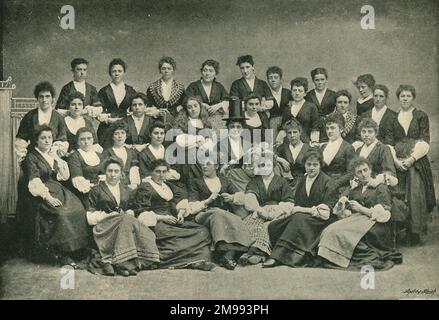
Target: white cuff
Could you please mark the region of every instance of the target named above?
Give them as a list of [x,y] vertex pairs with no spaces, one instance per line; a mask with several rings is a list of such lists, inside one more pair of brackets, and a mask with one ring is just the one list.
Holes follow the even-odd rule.
[[154,212],[150,211],[145,211],[141,213],[140,214],[137,219],[138,219],[139,222],[148,227],[152,227],[156,225],[157,223],[157,216]]

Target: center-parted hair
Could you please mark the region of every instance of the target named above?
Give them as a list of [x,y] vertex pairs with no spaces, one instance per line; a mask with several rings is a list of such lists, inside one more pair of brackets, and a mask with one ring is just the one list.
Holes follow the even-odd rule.
[[348,90],[344,89],[341,90],[337,91],[335,96],[335,100],[337,100],[339,97],[344,96],[348,98],[350,104],[352,100],[352,96]]
[[389,92],[389,91],[388,87],[382,84],[377,84],[373,87],[373,91],[378,90],[379,90],[383,91],[386,98],[388,98]]
[[[91,128],[87,127],[82,127],[77,130],[76,137],[76,141],[77,145],[79,143],[79,139],[81,135],[82,134],[86,132],[90,133],[92,135],[92,139],[94,140],[94,133]],[[96,143],[96,141],[94,141],[92,142]]]
[[218,61],[211,59],[207,59],[209,60],[204,61],[201,66],[200,71],[203,71],[203,69],[206,65],[214,68],[216,75],[218,75],[219,74],[220,64]]
[[164,56],[159,60],[158,67],[159,71],[161,71],[161,69],[164,63],[166,63],[170,64],[173,68],[175,71],[176,69],[176,62],[174,58],[168,56]]

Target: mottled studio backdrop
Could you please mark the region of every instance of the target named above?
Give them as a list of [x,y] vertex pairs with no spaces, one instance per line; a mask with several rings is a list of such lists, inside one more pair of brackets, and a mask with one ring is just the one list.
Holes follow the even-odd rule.
[[[109,82],[106,66],[113,57],[122,57],[128,64],[126,82],[144,92],[148,84],[158,78],[157,62],[162,55],[174,56],[177,62],[176,78],[185,84],[198,79],[200,65],[205,59],[212,58],[221,62],[221,70],[218,78],[228,89],[233,80],[241,76],[235,64],[237,56],[248,53],[254,56],[257,75],[264,79],[267,67],[278,64],[284,71],[284,81],[288,82],[295,76],[309,76],[309,71],[320,65],[329,70],[329,88],[347,88],[357,97],[357,91],[350,80],[362,73],[373,73],[377,82],[387,84],[391,91],[390,108],[397,109],[395,90],[400,83],[412,83],[418,91],[418,105],[430,115],[433,141],[438,141],[438,66],[438,33],[439,1],[385,1],[347,0],[343,1],[277,0],[215,0],[98,1],[94,0],[15,1],[5,0],[3,46],[4,77],[11,75],[17,87],[16,96],[31,97],[35,83],[46,79],[54,83],[58,91],[71,77],[69,62],[75,57],[84,57],[89,60],[89,81],[99,89]],[[64,30],[59,27],[60,8],[68,4],[75,8],[75,30]],[[367,3],[375,8],[375,30],[362,30],[360,24],[362,16],[360,9]]]

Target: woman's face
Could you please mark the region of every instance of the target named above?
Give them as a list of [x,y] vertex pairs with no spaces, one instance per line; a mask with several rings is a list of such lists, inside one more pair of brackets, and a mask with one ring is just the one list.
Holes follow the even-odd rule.
[[287,137],[291,145],[294,145],[292,146],[299,144],[301,141],[301,133],[299,129],[297,128],[292,128],[287,130]]
[[54,102],[54,99],[50,91],[41,91],[40,93],[39,91],[38,97],[39,109],[43,110],[41,111],[46,111],[50,109],[52,106]]
[[305,88],[302,86],[298,86],[294,85],[292,88],[292,92],[293,100],[296,102],[301,102],[304,98],[306,95]]
[[44,152],[45,152],[49,151],[52,145],[53,140],[52,133],[51,131],[42,131],[39,136],[37,140],[37,145],[38,149]]
[[358,89],[360,94],[362,98],[365,98],[371,95],[372,94],[372,90],[366,83],[360,82],[359,84],[358,82],[357,89]]
[[259,100],[259,99],[256,98],[248,100],[245,104],[245,108],[247,113],[251,116],[255,114],[260,108],[261,104]]
[[264,161],[262,161],[260,162],[255,165],[256,169],[255,170],[255,175],[267,176],[271,174],[273,171],[273,169],[274,165],[272,160],[268,159]]
[[232,122],[228,124],[229,136],[234,137],[239,137],[241,134],[243,130],[243,126],[241,122]]
[[159,128],[157,127],[153,129],[151,133],[151,144],[154,145],[159,145],[163,144],[165,135],[165,131],[163,128]]
[[200,104],[195,100],[189,100],[187,103],[187,110],[188,116],[192,119],[199,119],[201,110]]
[[254,164],[244,164],[243,167],[242,167],[244,171],[247,175],[247,176],[251,177],[251,178],[255,176],[255,168]]
[[121,129],[116,129],[113,134],[113,138],[114,146],[120,146],[124,145],[126,138],[127,134],[125,130]]
[[341,96],[336,99],[336,108],[339,113],[344,114],[348,111],[350,102],[349,103],[349,98],[345,96]]
[[377,109],[381,108],[386,105],[387,99],[387,98],[383,90],[377,89],[375,90],[374,91],[374,104]]
[[364,143],[368,146],[375,142],[376,140],[376,134],[377,134],[374,128],[370,128],[364,127],[361,130],[361,138]]
[[124,69],[122,65],[113,65],[111,69],[111,75],[112,81],[113,83],[118,84],[122,82],[124,77],[125,73]]
[[94,142],[93,136],[91,132],[84,132],[80,134],[78,138],[78,146],[81,150],[85,151],[89,151]]
[[87,64],[79,64],[75,66],[76,67],[72,70],[73,74],[73,79],[78,82],[85,81],[87,73]]
[[216,172],[217,166],[214,164],[210,162],[203,164],[202,167],[203,175],[206,177],[214,177],[216,176]]
[[267,79],[270,86],[272,90],[277,91],[280,87],[282,85],[282,81],[280,75],[277,73],[272,73],[268,75]]
[[328,81],[325,75],[323,74],[316,74],[314,77],[313,81],[316,89],[318,91],[322,91],[327,87]]
[[244,78],[248,79],[252,79],[253,78],[255,74],[255,70],[253,66],[249,63],[247,62],[243,62],[245,63],[241,63],[239,67],[240,67],[241,74]]
[[111,185],[115,185],[119,182],[121,178],[122,172],[120,165],[115,163],[112,163],[107,166],[105,174],[106,174],[106,182]]
[[172,79],[174,75],[174,69],[172,65],[168,63],[164,62],[160,69],[160,74],[162,75],[162,79],[166,81]]
[[362,184],[366,184],[370,179],[371,177],[371,171],[368,165],[366,164],[362,164],[358,166],[357,166],[354,171],[355,176],[359,179]]
[[312,178],[316,177],[319,173],[321,168],[320,165],[320,163],[316,157],[312,157],[312,156],[306,160],[305,165],[305,170],[308,176],[308,177]]
[[409,110],[413,105],[414,98],[412,92],[410,91],[405,90],[401,92],[399,96],[399,102],[402,110]]
[[131,109],[133,113],[136,117],[140,117],[145,114],[145,111],[146,107],[144,102],[143,99],[139,98],[134,98],[131,105]]
[[326,132],[328,137],[330,141],[334,141],[340,138],[341,134],[341,130],[338,123],[329,123],[327,124],[326,125]]
[[165,180],[168,169],[166,166],[158,166],[152,171],[151,175],[151,179],[158,184],[162,184]]
[[83,102],[81,99],[77,98],[74,98],[70,103],[69,109],[71,117],[74,118],[79,118],[82,114],[84,107]]
[[211,83],[215,78],[216,74],[215,68],[213,66],[205,65],[202,70],[201,72],[203,81],[207,83]]

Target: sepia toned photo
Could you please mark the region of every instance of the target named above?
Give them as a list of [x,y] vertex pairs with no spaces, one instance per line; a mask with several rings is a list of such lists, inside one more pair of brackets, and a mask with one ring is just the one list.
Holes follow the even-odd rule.
[[[282,300],[437,300],[439,296],[439,218],[437,204],[439,185],[439,58],[439,2],[431,0],[343,0],[331,2],[320,0],[134,0],[120,1],[98,0],[1,0],[0,111],[1,148],[0,153],[0,299],[7,300],[174,300],[164,311],[164,315],[204,317],[241,315],[270,316],[274,307],[259,301]],[[209,307],[187,303],[178,300],[210,301]],[[218,300],[230,300],[230,304],[212,304]]]

